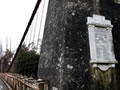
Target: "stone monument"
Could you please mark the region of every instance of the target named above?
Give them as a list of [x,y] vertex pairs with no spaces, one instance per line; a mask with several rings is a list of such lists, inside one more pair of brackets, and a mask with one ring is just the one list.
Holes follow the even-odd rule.
[[90,60],[91,58],[90,63],[94,64],[93,65],[93,67],[97,67],[102,70],[105,71],[112,67],[115,67],[115,65],[117,62],[115,58],[114,52],[113,49],[113,43],[112,34],[112,30],[113,24],[112,26],[110,20],[105,20],[105,17],[100,15],[93,15],[93,17],[89,17],[87,18],[88,22],[87,21],[88,27],[89,37],[90,53]]

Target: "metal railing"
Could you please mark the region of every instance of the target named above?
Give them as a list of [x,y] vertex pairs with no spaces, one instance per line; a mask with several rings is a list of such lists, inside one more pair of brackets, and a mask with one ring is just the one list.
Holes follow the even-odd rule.
[[48,84],[41,79],[37,80],[36,80],[32,78],[28,78],[27,76],[23,76],[18,74],[12,73],[1,73],[0,76],[3,80],[5,80],[12,89],[13,90],[48,90]]

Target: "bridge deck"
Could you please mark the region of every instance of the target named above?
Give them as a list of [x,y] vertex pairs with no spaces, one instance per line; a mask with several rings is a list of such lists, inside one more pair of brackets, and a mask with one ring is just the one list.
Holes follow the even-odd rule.
[[8,86],[6,85],[4,81],[0,78],[0,90],[9,90]]

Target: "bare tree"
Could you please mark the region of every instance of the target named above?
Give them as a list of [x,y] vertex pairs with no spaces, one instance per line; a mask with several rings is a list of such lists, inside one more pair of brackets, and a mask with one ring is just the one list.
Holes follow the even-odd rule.
[[6,72],[9,66],[10,61],[13,55],[13,52],[11,50],[7,49],[5,52],[5,53],[1,58],[1,62],[2,60],[1,65],[1,72]]
[[2,59],[1,59],[3,54],[2,45],[1,41],[0,44],[0,70],[2,73],[2,67],[3,63],[2,65]]
[[3,52],[2,43],[0,43],[0,72],[6,72],[9,66],[10,61],[13,56],[13,52],[11,50],[11,40],[10,43],[10,49],[8,49],[8,39],[6,37],[6,50],[4,51]]

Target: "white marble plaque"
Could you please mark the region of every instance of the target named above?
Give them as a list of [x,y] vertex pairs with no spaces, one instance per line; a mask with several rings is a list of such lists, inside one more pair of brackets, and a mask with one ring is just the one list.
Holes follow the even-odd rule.
[[[113,25],[112,27],[110,20],[105,20],[105,17],[103,16],[97,15],[93,15],[93,17],[88,17],[88,19],[86,20],[88,20],[87,24],[88,24],[89,42],[90,48],[90,56],[91,58],[90,63],[97,64],[111,64],[107,66],[103,66],[105,67],[109,67],[108,68],[115,65],[111,65],[117,63],[116,59],[115,58],[113,47],[112,33],[112,29]],[[98,65],[100,68],[105,69],[101,66],[103,65]]]
[[110,56],[110,52],[111,54],[110,49],[112,49],[108,47],[110,47],[110,44],[107,42],[110,42],[109,39],[110,36],[109,35],[107,32],[108,32],[105,28],[101,28],[97,27],[96,29],[95,27],[95,39],[96,45],[97,59],[100,60],[110,60],[111,59]]

